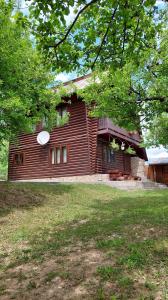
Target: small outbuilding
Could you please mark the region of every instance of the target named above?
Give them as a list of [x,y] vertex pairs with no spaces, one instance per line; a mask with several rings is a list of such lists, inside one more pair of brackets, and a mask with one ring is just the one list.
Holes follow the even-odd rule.
[[161,153],[163,154],[159,154],[153,158],[148,161],[148,164],[146,168],[147,178],[153,181],[161,183],[168,185],[168,153],[166,152]]

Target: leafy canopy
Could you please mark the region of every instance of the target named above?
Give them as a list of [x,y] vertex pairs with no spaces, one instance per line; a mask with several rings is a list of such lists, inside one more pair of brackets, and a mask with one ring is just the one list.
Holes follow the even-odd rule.
[[155,118],[154,118],[152,126],[150,127],[150,131],[147,132],[146,139],[146,144],[150,146],[155,146],[164,145],[167,149],[168,151],[168,113],[162,113],[159,117]]
[[[112,118],[114,122],[130,130],[144,128],[154,130],[157,121],[160,125],[164,123],[160,121],[168,110],[168,99],[167,95],[168,77],[168,68],[167,51],[168,47],[167,16],[167,9],[158,9],[155,0],[124,0],[120,1],[108,0],[84,0],[56,1],[52,0],[48,1],[35,0],[30,5],[31,9],[32,27],[34,33],[39,47],[51,62],[54,70],[67,72],[74,71],[82,73],[94,70],[91,85],[83,90],[78,92],[90,106],[93,100],[95,101],[93,115],[105,115]],[[163,126],[159,133],[164,137],[157,140],[164,145],[168,145],[168,138],[161,132],[165,132]],[[152,134],[149,140],[151,144],[156,144],[156,140]],[[69,23],[69,14],[73,15],[72,19]]]
[[19,12],[13,13],[13,4],[10,0],[8,3],[4,0],[0,0],[0,140],[12,138],[22,131],[27,132],[31,131],[33,125],[40,121],[44,115],[50,115],[50,122],[55,116],[55,106],[61,99],[60,95],[53,92],[49,87],[53,79],[51,75],[49,63],[44,64],[44,60],[42,54],[37,49],[31,38],[29,28],[29,20]]
[[[168,32],[165,28],[160,35],[158,44],[156,48],[154,47],[143,51],[143,55],[139,58],[139,65],[133,60],[125,63],[124,67],[115,69],[112,65],[104,72],[96,70],[92,76],[91,84],[82,91],[78,91],[88,104],[91,105],[93,99],[96,99],[96,105],[93,114],[111,117],[117,124],[130,130],[139,129],[146,129],[152,133],[148,136],[148,145],[157,145],[161,144],[167,147],[168,143],[167,124],[166,120],[168,111],[168,92],[167,88],[168,84],[168,57],[167,53],[168,45]],[[155,126],[159,123],[159,127]]]
[[112,65],[105,71],[97,70],[94,72],[90,81],[90,85],[82,91],[77,92],[91,105],[93,99],[96,99],[96,104],[94,112],[99,115],[105,115],[109,116],[117,123],[121,126],[126,127],[131,130],[139,127],[141,122],[141,127],[150,127],[153,123],[153,118],[168,110],[168,93],[167,89],[168,83],[168,60],[167,51],[168,47],[167,30],[165,30],[162,35],[159,45],[156,49],[148,49],[141,58],[138,66],[133,60],[128,62],[121,68],[115,69]]
[[[154,15],[156,12],[155,0],[124,0],[120,1],[110,0],[82,0],[58,1],[52,0],[48,1],[34,0],[30,6],[33,23],[33,32],[35,35],[39,46],[52,61],[52,66],[58,71],[75,71],[85,72],[98,66],[105,70],[110,64],[114,67],[121,67],[129,57],[136,60],[142,51],[151,45],[151,41],[159,29],[159,24],[154,23]],[[70,23],[68,17],[72,13],[74,14]]]

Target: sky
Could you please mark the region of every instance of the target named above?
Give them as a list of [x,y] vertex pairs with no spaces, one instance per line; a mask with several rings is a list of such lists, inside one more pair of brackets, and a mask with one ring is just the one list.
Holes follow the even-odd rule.
[[[168,160],[168,152],[164,147],[160,146],[161,147],[151,148],[146,149],[148,160],[151,161],[157,156],[157,158],[163,159],[164,158],[165,160],[165,156]],[[159,158],[158,156],[159,154]]]
[[[164,158],[167,152],[167,159],[168,157],[168,151],[166,151],[162,146],[159,148],[151,148],[147,149],[146,148],[147,152],[148,159],[152,159],[153,158],[157,155],[160,155],[161,158],[163,154]],[[77,77],[76,73],[74,72],[69,73],[63,72],[59,74],[58,74],[55,79],[56,80],[64,82],[71,80]],[[28,7],[24,0],[18,0],[20,6],[22,11],[26,16],[28,13]],[[70,10],[70,14],[66,17],[67,23],[68,24],[72,23],[70,22],[74,19],[73,6]],[[159,8],[163,8],[164,4],[165,3],[161,0],[157,0],[156,3],[156,4]]]

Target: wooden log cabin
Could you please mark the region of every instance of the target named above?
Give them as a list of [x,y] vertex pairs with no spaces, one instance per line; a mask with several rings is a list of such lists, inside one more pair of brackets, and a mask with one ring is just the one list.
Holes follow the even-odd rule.
[[[8,176],[9,180],[26,180],[45,179],[47,180],[60,178],[78,176],[92,176],[96,174],[107,174],[112,171],[130,175],[132,173],[131,166],[131,155],[127,154],[123,150],[114,151],[109,147],[109,143],[115,138],[120,146],[123,141],[126,145],[130,145],[136,150],[136,156],[142,159],[147,159],[145,150],[139,144],[141,139],[139,133],[130,133],[123,129],[116,126],[107,118],[92,118],[88,116],[88,109],[86,105],[82,100],[78,99],[77,95],[73,94],[70,98],[72,100],[62,104],[58,107],[60,118],[66,110],[69,114],[69,118],[68,122],[62,126],[56,126],[50,133],[50,140],[46,145],[42,146],[37,143],[37,136],[40,131],[44,130],[42,124],[38,125],[35,132],[30,134],[21,134],[19,137],[18,146],[10,144],[9,159],[9,165]],[[75,84],[82,87],[86,84],[87,76],[83,76],[74,80]]]

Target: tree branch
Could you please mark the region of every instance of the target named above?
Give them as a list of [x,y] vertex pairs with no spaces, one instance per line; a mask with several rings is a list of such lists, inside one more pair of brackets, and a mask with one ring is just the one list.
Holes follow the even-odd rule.
[[131,91],[139,96],[141,96],[141,93],[133,88],[134,87],[130,86],[130,91]]
[[56,48],[65,41],[69,34],[72,29],[76,23],[79,17],[88,7],[96,2],[98,2],[98,0],[93,0],[91,1],[84,6],[77,14],[73,22],[72,23],[69,27],[66,33],[62,39],[57,43],[56,44],[51,46],[51,45],[48,47],[52,47]]
[[143,98],[140,92],[140,91],[135,90],[131,85],[130,87],[130,91],[131,91],[137,95],[138,95],[139,98],[137,102],[140,103],[142,103],[148,101],[156,101],[163,102],[167,99],[166,96],[161,96],[145,97]]
[[122,53],[123,56],[125,48],[126,36],[126,31],[127,27],[126,26],[126,21],[124,22],[123,35],[123,40]]
[[93,69],[97,60],[102,49],[104,43],[109,31],[111,25],[112,25],[115,15],[116,11],[118,6],[117,5],[113,12],[111,19],[111,21],[109,23],[105,33],[102,40],[99,48],[95,59],[91,67],[91,69]]
[[162,96],[155,96],[151,97],[147,97],[141,100],[144,101],[152,101],[156,100],[160,102],[164,102],[166,99],[166,97]]
[[[134,44],[137,34],[140,22],[140,16],[138,15],[137,23],[136,28],[134,33],[133,44]],[[144,1],[142,0],[141,1],[141,6],[142,6]]]

